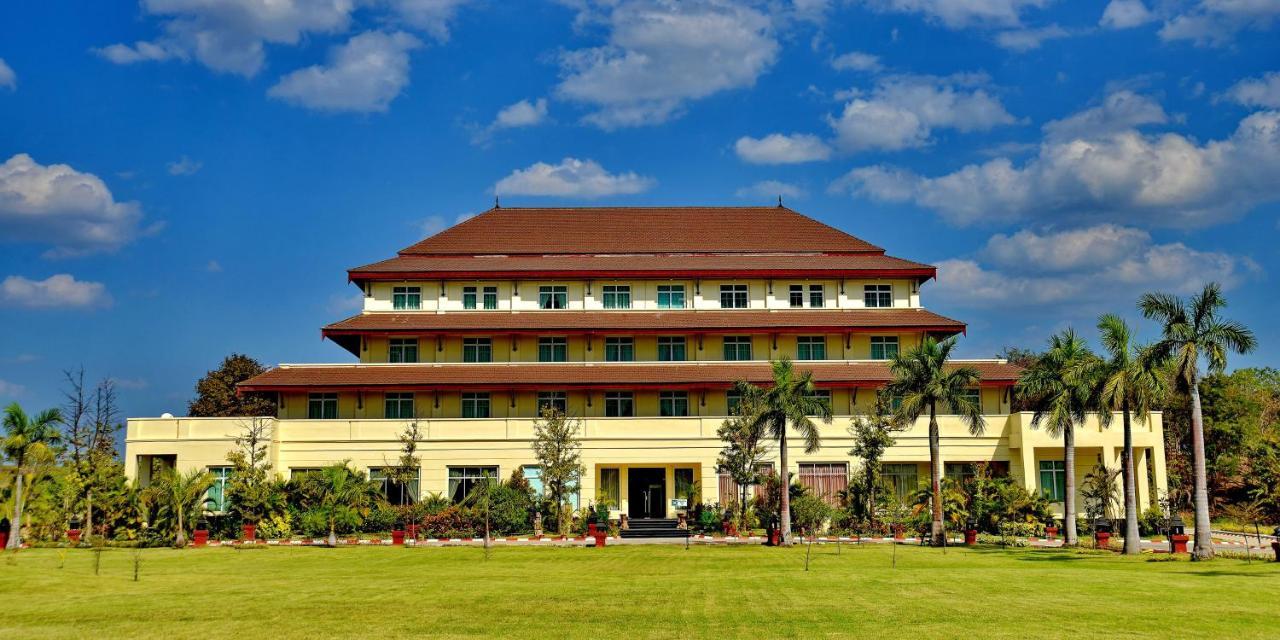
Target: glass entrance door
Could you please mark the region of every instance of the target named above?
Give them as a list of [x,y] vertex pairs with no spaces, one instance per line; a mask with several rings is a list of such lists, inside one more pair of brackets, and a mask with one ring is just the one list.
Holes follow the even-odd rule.
[[628,516],[633,519],[654,518],[664,518],[666,514],[665,495],[665,469],[657,468],[631,468],[628,473]]

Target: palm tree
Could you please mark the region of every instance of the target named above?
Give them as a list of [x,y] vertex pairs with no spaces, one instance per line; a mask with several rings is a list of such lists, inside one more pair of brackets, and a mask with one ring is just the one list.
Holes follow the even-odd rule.
[[1051,436],[1063,438],[1065,476],[1064,515],[1064,543],[1069,546],[1077,544],[1074,426],[1085,421],[1086,414],[1095,402],[1100,360],[1089,349],[1083,338],[1069,328],[1050,338],[1049,348],[1040,360],[1023,372],[1017,384],[1020,394],[1025,396],[1033,410],[1032,427],[1037,429],[1043,424]]
[[1098,327],[1106,359],[1102,366],[1100,385],[1101,421],[1104,427],[1110,425],[1115,410],[1121,412],[1123,427],[1123,445],[1122,464],[1125,524],[1124,529],[1124,554],[1139,555],[1140,548],[1131,422],[1133,418],[1144,424],[1148,421],[1151,411],[1155,409],[1163,392],[1162,378],[1150,358],[1145,356],[1143,347],[1133,344],[1130,328],[1118,315],[1106,314],[1099,318]]
[[331,547],[336,546],[336,528],[339,524],[353,526],[359,524],[373,500],[373,494],[370,486],[361,475],[350,469],[346,461],[325,467],[313,474],[307,476],[315,503],[311,512],[316,517],[322,518],[329,531],[327,543]]
[[956,344],[955,338],[939,341],[931,337],[926,337],[920,345],[909,351],[896,354],[889,364],[893,379],[885,388],[890,397],[901,400],[893,418],[901,425],[912,425],[926,412],[929,417],[929,444],[931,473],[932,519],[931,540],[934,545],[945,545],[945,527],[943,519],[942,464],[937,410],[939,405],[947,405],[964,420],[972,435],[981,435],[985,430],[985,420],[981,412],[980,403],[975,403],[970,395],[971,391],[980,381],[981,376],[975,368],[964,366],[950,366],[949,361]]
[[1139,307],[1146,318],[1159,321],[1162,325],[1162,337],[1151,348],[1152,359],[1172,361],[1176,384],[1191,397],[1191,413],[1195,515],[1195,532],[1192,559],[1211,559],[1214,554],[1210,531],[1203,425],[1199,387],[1202,377],[1200,366],[1201,357],[1206,360],[1210,374],[1225,371],[1228,350],[1240,354],[1251,352],[1258,345],[1253,332],[1239,322],[1218,317],[1218,311],[1227,305],[1218,283],[1208,283],[1200,293],[1188,300],[1166,293],[1147,293],[1140,298]]
[[163,510],[167,511],[175,520],[176,528],[174,546],[178,548],[186,547],[186,524],[199,515],[208,502],[206,494],[214,482],[213,476],[202,468],[193,468],[184,473],[180,473],[173,469],[166,469],[155,484],[155,494]]
[[5,409],[3,423],[6,432],[3,442],[3,453],[14,462],[15,481],[14,490],[14,505],[11,532],[7,548],[16,549],[20,547],[23,509],[26,496],[24,492],[24,475],[28,472],[27,465],[28,460],[45,458],[62,439],[56,426],[62,419],[59,409],[48,409],[36,415],[33,420],[15,401]]
[[781,491],[780,502],[780,526],[783,545],[792,544],[791,535],[787,432],[788,426],[794,428],[803,439],[806,453],[812,453],[820,447],[820,432],[812,417],[819,417],[825,424],[832,421],[831,406],[817,397],[811,371],[797,372],[789,358],[771,362],[773,385],[766,389],[741,381],[734,385],[745,407],[752,409],[740,419],[743,423],[762,426],[779,442]]

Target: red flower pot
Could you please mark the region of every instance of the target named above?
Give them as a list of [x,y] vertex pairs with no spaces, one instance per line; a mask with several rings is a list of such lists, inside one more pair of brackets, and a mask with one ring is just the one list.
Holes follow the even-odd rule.
[[401,530],[393,530],[391,533],[392,537],[392,541],[393,545],[399,546],[404,544],[405,538],[405,531]]
[[1108,532],[1095,532],[1095,544],[1098,549],[1107,549],[1109,545],[1109,540],[1112,534]]
[[256,532],[256,524],[247,523],[242,526],[243,536],[243,540],[247,542],[255,540]]
[[596,523],[590,522],[588,525],[588,536],[596,536],[598,529]]
[[196,547],[204,547],[207,543],[210,531],[202,529],[198,529],[194,531],[193,540],[193,545]]
[[7,543],[11,534],[7,531],[0,531],[0,549],[3,549],[7,547]]
[[725,521],[723,525],[726,536],[736,537],[738,534],[736,526],[733,522]]

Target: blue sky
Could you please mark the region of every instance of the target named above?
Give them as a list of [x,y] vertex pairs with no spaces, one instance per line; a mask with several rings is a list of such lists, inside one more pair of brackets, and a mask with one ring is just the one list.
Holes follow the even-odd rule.
[[503,204],[766,204],[781,193],[789,206],[888,248],[890,254],[940,265],[940,279],[924,288],[926,306],[971,323],[963,354],[986,358],[1005,345],[1035,346],[1067,324],[1090,333],[1098,312],[1114,310],[1134,318],[1133,301],[1144,290],[1191,291],[1208,278],[1225,283],[1233,315],[1255,328],[1262,348],[1234,365],[1276,363],[1276,240],[1280,233],[1280,3],[1203,1],[906,0],[758,2],[371,0],[145,0],[139,4],[45,1],[0,9],[0,399],[40,408],[59,402],[60,370],[83,365],[91,378],[114,377],[127,415],[182,413],[196,379],[229,352],[245,352],[265,362],[348,362],[349,354],[319,338],[319,327],[356,311],[356,289],[345,282],[345,269],[382,258],[502,198]]

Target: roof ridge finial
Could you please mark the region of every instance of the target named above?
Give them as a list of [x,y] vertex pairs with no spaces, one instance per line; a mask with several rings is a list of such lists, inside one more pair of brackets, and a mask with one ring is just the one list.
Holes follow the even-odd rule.
[[780,208],[784,207],[783,206],[783,201],[782,196],[780,193],[778,196],[778,202],[777,206]]
[[500,209],[501,207],[500,203],[499,196],[495,194],[494,204],[494,208],[496,209]]

